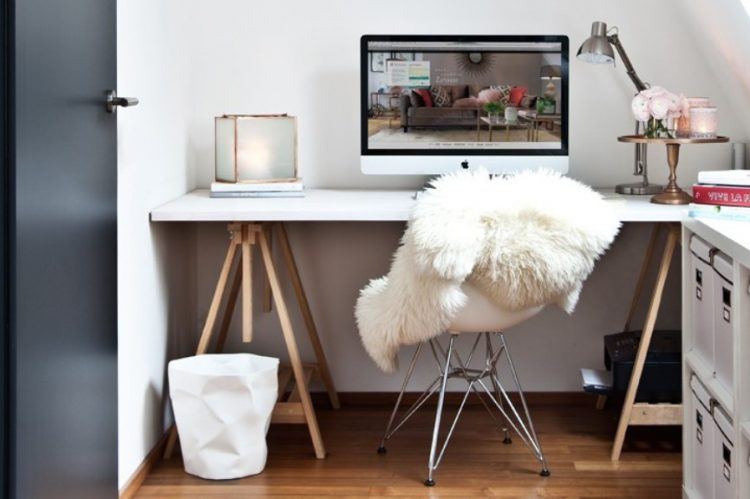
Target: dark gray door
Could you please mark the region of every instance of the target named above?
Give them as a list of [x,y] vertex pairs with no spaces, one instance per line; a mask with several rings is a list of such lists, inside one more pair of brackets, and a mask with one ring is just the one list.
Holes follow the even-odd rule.
[[8,200],[9,344],[9,496],[32,499],[49,498],[99,499],[117,496],[116,263],[116,115],[105,112],[105,91],[116,88],[116,0],[3,0],[9,4],[10,52],[12,57],[9,101],[12,154],[8,167]]

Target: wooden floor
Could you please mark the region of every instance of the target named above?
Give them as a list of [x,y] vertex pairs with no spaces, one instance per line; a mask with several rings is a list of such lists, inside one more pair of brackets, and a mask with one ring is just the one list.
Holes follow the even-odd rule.
[[137,494],[137,498],[354,497],[483,497],[626,498],[681,498],[680,428],[637,428],[629,431],[622,460],[617,464],[610,463],[609,454],[617,420],[617,410],[595,411],[592,406],[532,406],[531,410],[552,474],[549,478],[539,477],[540,466],[517,437],[511,445],[502,445],[502,437],[480,405],[469,407],[463,416],[436,476],[437,485],[431,489],[424,486],[433,412],[427,407],[393,437],[384,456],[376,453],[382,431],[388,417],[388,406],[350,406],[337,411],[318,409],[321,427],[329,455],[326,460],[315,460],[305,427],[282,425],[272,426],[269,435],[269,455],[266,470],[260,475],[232,481],[215,482],[198,479],[183,472],[179,457],[159,463],[152,471]]

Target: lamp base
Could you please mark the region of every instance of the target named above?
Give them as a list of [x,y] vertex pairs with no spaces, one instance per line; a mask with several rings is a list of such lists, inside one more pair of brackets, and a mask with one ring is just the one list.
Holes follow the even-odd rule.
[[652,184],[645,184],[642,182],[634,182],[636,183],[619,184],[615,186],[615,192],[619,194],[632,195],[654,195],[663,192],[664,186]]

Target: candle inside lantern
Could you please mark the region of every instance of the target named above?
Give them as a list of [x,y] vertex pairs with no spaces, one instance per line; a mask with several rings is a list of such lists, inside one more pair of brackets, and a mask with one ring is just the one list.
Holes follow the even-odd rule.
[[695,138],[715,138],[717,135],[718,122],[717,115],[717,107],[707,106],[705,107],[694,107],[690,109],[690,137]]

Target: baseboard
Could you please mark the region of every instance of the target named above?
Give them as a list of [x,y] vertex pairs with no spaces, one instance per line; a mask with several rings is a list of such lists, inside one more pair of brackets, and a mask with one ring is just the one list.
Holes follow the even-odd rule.
[[[577,391],[575,392],[525,392],[527,403],[532,406],[589,406],[594,407],[596,403],[596,396]],[[394,392],[338,392],[342,406],[392,406],[398,394]],[[320,407],[324,407],[328,402],[328,395],[324,392],[312,392],[311,396],[314,403]],[[464,392],[447,392],[446,397],[446,402],[452,404],[460,403]],[[402,403],[411,404],[417,399],[421,392],[405,392]],[[467,405],[478,405],[482,403],[475,395],[467,399]],[[509,396],[514,403],[518,400],[516,392],[508,392]],[[433,401],[428,401],[425,405],[434,405],[436,397],[432,397]]]
[[163,451],[168,438],[169,432],[166,432],[157,442],[138,467],[128,479],[120,490],[119,495],[119,499],[132,499],[143,483],[153,467],[162,457]]

